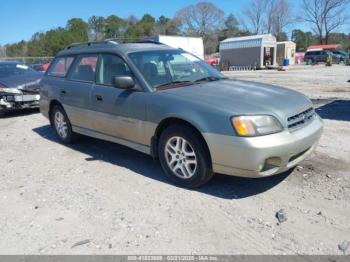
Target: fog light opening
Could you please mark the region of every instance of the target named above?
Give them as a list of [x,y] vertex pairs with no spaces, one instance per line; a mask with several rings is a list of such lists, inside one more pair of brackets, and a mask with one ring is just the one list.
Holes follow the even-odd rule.
[[267,159],[266,159],[265,163],[261,171],[262,172],[268,171],[269,170],[280,167],[282,162],[282,159],[278,157],[272,157]]

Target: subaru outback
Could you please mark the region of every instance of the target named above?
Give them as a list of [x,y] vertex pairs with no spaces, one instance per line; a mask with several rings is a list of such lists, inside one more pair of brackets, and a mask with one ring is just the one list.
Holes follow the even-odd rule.
[[180,49],[175,49],[159,43],[134,43],[120,44],[110,41],[71,45],[58,54],[42,80],[40,105],[42,113],[47,117],[62,143],[71,143],[80,134],[117,143],[150,155],[159,160],[166,176],[178,185],[191,188],[201,186],[210,180],[215,173],[238,176],[260,178],[282,173],[292,168],[309,156],[314,149],[322,133],[322,121],[316,113],[310,100],[302,94],[285,88],[252,82],[229,79],[197,57]]

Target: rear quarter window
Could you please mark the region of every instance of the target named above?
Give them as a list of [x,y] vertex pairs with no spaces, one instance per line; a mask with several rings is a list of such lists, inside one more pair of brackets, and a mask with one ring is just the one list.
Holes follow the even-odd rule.
[[59,77],[65,77],[74,60],[74,57],[59,57],[61,58],[56,58],[53,63],[48,72],[49,77],[50,76]]

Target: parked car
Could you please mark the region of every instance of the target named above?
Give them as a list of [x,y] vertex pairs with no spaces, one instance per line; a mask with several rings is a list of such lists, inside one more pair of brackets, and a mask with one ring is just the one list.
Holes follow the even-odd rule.
[[0,62],[0,115],[4,115],[7,111],[15,109],[31,108],[39,106],[39,84],[40,80],[43,75],[42,73],[37,72],[33,69],[27,66],[20,63],[14,62]]
[[345,62],[348,58],[349,60],[349,54],[345,51],[339,50],[336,50],[332,51],[333,53],[334,54],[338,56],[339,56],[339,60],[342,62]]
[[218,54],[214,54],[212,55],[208,55],[204,57],[204,61],[209,65],[213,66],[217,66],[219,63],[220,55]]
[[327,58],[331,56],[334,63],[339,63],[339,57],[335,55],[330,51],[324,50],[317,50],[315,51],[308,51],[305,53],[304,60],[307,64],[313,64],[321,62],[326,63],[327,63]]
[[50,62],[43,64],[34,64],[28,65],[36,71],[41,72],[46,72],[49,66],[50,66]]
[[42,81],[40,105],[41,111],[49,120],[61,143],[70,143],[81,134],[121,144],[150,155],[159,160],[166,176],[179,185],[192,188],[202,185],[209,181],[215,173],[248,177],[264,177],[278,174],[292,168],[311,154],[320,138],[322,130],[322,121],[317,115],[310,100],[301,93],[280,87],[251,82],[227,79],[221,73],[198,58],[185,51],[158,44],[118,44],[113,41],[68,47],[57,55]]

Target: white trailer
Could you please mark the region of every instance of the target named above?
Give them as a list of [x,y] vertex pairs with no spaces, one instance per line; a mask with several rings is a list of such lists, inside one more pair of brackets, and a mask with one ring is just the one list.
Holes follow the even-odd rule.
[[200,37],[187,37],[177,36],[161,35],[157,35],[159,36],[152,37],[149,39],[165,44],[174,48],[180,48],[188,52],[193,54],[202,59],[204,59],[204,48],[203,39]]

